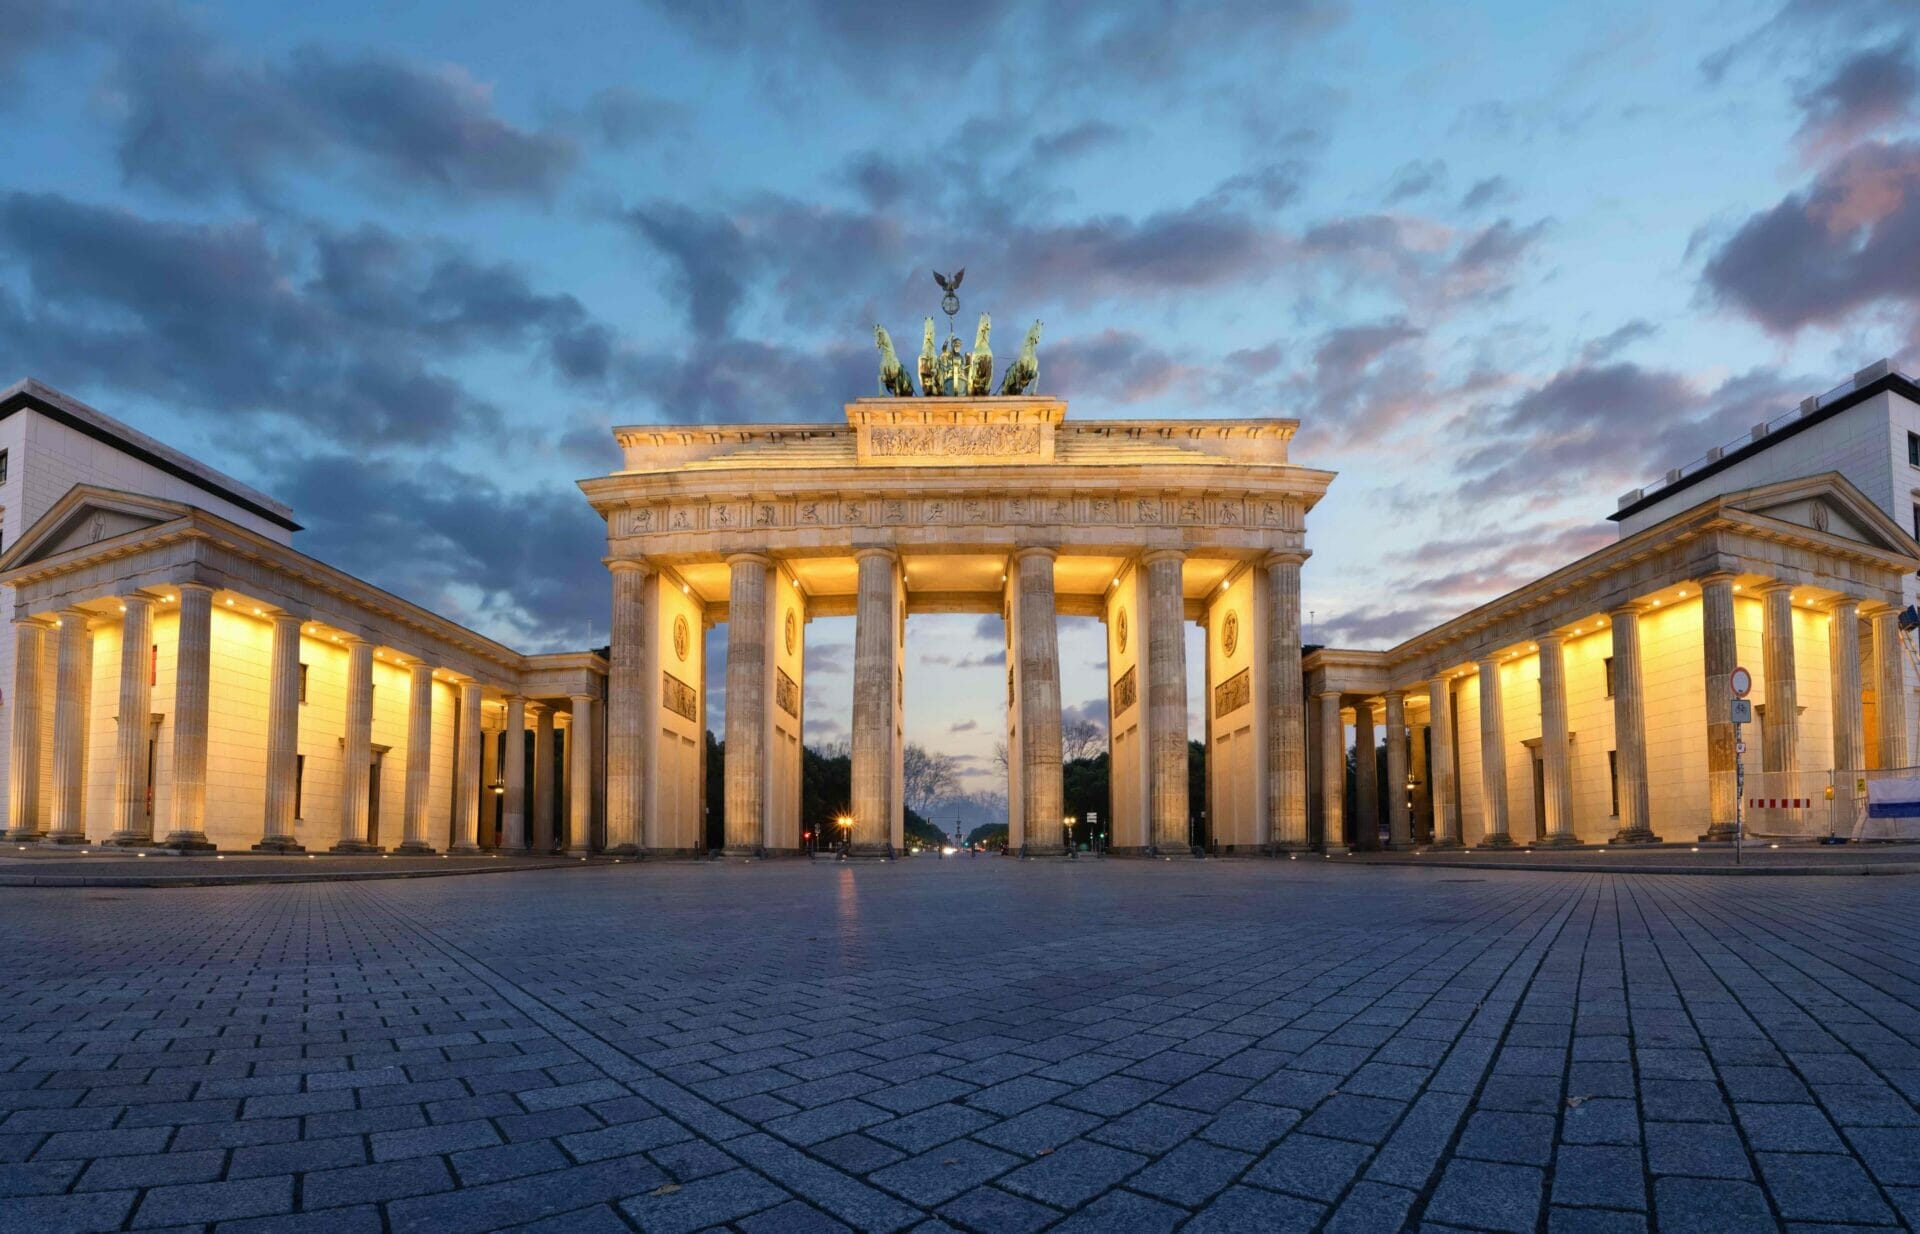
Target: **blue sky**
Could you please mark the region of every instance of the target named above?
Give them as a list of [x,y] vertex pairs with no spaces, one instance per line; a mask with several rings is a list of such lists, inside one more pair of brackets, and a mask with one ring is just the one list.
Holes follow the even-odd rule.
[[[615,422],[827,419],[874,384],[873,322],[909,336],[937,298],[926,270],[966,266],[965,313],[993,311],[1002,338],[1043,317],[1042,384],[1082,416],[1297,415],[1297,459],[1342,473],[1312,520],[1305,590],[1316,642],[1383,646],[1598,546],[1617,495],[1888,354],[1912,367],[1920,333],[1920,100],[1915,5],[1898,0],[1441,5],[1285,0],[1090,5],[753,3],[187,5],[0,1],[0,376],[44,379],[295,504],[306,550],[532,650],[605,639],[607,591],[596,524],[572,482],[610,467]],[[995,631],[969,618],[914,622],[915,673],[909,727],[985,766],[1000,717]],[[842,622],[813,629],[816,737],[831,738],[844,697]],[[1098,632],[1067,623],[1067,703],[1099,707]]]

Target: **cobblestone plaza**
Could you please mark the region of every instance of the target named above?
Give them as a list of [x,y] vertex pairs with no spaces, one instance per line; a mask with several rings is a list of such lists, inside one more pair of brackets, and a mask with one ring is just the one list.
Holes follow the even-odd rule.
[[151,1229],[804,1231],[809,1230],[1742,1230],[1920,1222],[1920,904],[1910,877],[1731,878],[1357,867],[1331,862],[1027,862],[968,857],[877,866],[666,864],[386,882],[186,888],[11,888],[1,898],[0,1229],[33,1231]]

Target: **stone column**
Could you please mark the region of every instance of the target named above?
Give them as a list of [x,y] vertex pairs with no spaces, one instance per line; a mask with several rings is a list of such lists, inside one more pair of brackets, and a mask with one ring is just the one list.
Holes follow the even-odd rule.
[[531,812],[533,825],[533,852],[543,855],[552,853],[556,846],[554,823],[555,713],[551,704],[539,705],[536,721],[532,782],[533,803]]
[[1829,605],[1832,726],[1835,769],[1842,771],[1856,771],[1866,767],[1862,702],[1863,687],[1860,664],[1860,646],[1858,629],[1859,600],[1842,596]]
[[413,854],[432,854],[434,850],[429,834],[429,804],[431,789],[433,669],[429,663],[416,661],[409,666],[408,745],[403,813],[403,840],[395,851]]
[[213,849],[205,833],[210,701],[212,588],[200,583],[180,583],[172,765],[171,826],[165,842],[168,847],[195,850]]
[[1411,829],[1413,844],[1430,844],[1435,837],[1433,811],[1432,774],[1429,759],[1426,732],[1428,726],[1414,725],[1409,730],[1410,774],[1415,783]]
[[[652,569],[646,562],[616,558],[606,561],[612,574],[613,596],[607,712],[607,824],[609,853],[620,855],[638,854],[644,832],[643,795],[647,780],[647,763],[650,746],[645,703],[647,641],[652,628],[647,605]],[[509,780],[509,812],[513,811],[514,790]]]
[[1377,734],[1374,705],[1369,698],[1354,703],[1354,748],[1355,810],[1353,841],[1355,848],[1361,851],[1372,851],[1380,848],[1379,833],[1380,810],[1377,756]]
[[[586,857],[592,850],[593,790],[593,710],[596,701],[592,695],[576,694],[571,696],[572,710],[567,740],[569,768],[569,820],[567,854],[574,857]],[[728,711],[732,713],[732,700],[730,696]]]
[[92,678],[92,638],[87,611],[70,607],[60,615],[54,728],[51,843],[82,844],[86,842],[86,795],[85,778]]
[[483,684],[471,678],[460,681],[458,729],[459,738],[456,752],[453,813],[454,827],[450,852],[468,854],[478,852],[477,833],[479,810],[483,700]]
[[1788,773],[1780,787],[1781,792],[1797,795],[1796,777],[1799,770],[1797,689],[1791,584],[1774,580],[1756,588],[1763,605],[1763,657],[1766,673],[1766,708],[1763,729],[1765,767],[1768,772]]
[[1544,810],[1542,843],[1551,846],[1579,844],[1573,817],[1570,741],[1563,636],[1555,631],[1538,637],[1539,689],[1542,723],[1541,749]]
[[1151,841],[1157,854],[1190,854],[1188,720],[1184,632],[1183,553],[1177,550],[1156,550],[1143,556],[1147,584],[1148,640],[1146,660],[1150,771]]
[[368,838],[369,800],[371,777],[372,681],[373,645],[365,639],[350,635],[342,639],[348,653],[344,727],[340,837],[331,850],[335,852],[352,853],[376,851]]
[[726,559],[730,572],[726,682],[724,791],[725,811],[725,852],[734,856],[750,856],[762,852],[765,817],[766,761],[769,741],[767,699],[768,670],[767,589],[770,560],[758,553],[735,553]]
[[1054,579],[1054,548],[1025,548],[1014,553],[1014,569],[1019,573],[1014,618],[1019,624],[1019,725],[1025,852],[1033,856],[1064,853],[1061,692]]
[[1872,615],[1879,764],[1881,768],[1903,768],[1914,764],[1909,738],[1904,653],[1900,646],[1901,635],[1898,629],[1898,611],[1892,608],[1879,608]]
[[1457,848],[1461,843],[1461,829],[1458,811],[1459,802],[1454,769],[1454,724],[1450,678],[1442,674],[1428,681],[1431,739],[1431,791],[1434,847]]
[[1502,847],[1510,844],[1504,720],[1498,661],[1489,657],[1477,664],[1480,700],[1479,705],[1481,736],[1483,835],[1481,842],[1483,846]]
[[1712,841],[1733,840],[1737,795],[1733,728],[1731,714],[1731,675],[1737,664],[1737,647],[1733,597],[1734,574],[1722,571],[1710,574],[1701,579],[1703,654],[1707,732],[1707,764],[1709,787],[1709,829],[1702,839]]
[[[502,755],[504,788],[502,849],[513,854],[522,854],[527,844],[526,815],[525,698],[517,693],[506,696],[506,712]],[[609,797],[609,811],[613,807]],[[630,845],[625,851],[634,851]]]
[[146,845],[152,842],[152,823],[148,800],[149,743],[152,732],[151,710],[152,598],[136,593],[123,597],[122,631],[115,755],[114,830],[109,842],[121,845]]
[[1404,693],[1396,691],[1385,694],[1386,766],[1389,843],[1393,849],[1409,848],[1412,842],[1409,791],[1407,787],[1408,771],[1407,729],[1404,707]]
[[895,689],[895,554],[887,549],[864,549],[857,552],[858,576],[851,760],[853,833],[851,841],[855,854],[892,856],[891,825],[895,755],[894,697]]
[[267,728],[265,816],[262,841],[254,849],[275,852],[305,851],[295,838],[299,713],[301,617],[286,613],[274,613],[270,655]]
[[1610,613],[1613,660],[1616,777],[1619,803],[1618,829],[1612,843],[1654,843],[1657,839],[1650,826],[1650,796],[1645,738],[1644,694],[1638,630],[1640,607],[1629,603]]
[[1342,696],[1337,693],[1320,694],[1319,738],[1321,745],[1320,763],[1322,771],[1320,790],[1322,801],[1323,828],[1322,847],[1328,853],[1344,852],[1348,847],[1345,836],[1344,817],[1346,766],[1345,728],[1341,715]]
[[1267,795],[1269,842],[1275,849],[1300,850],[1308,844],[1306,765],[1307,728],[1301,663],[1300,576],[1306,553],[1275,553],[1266,558],[1269,604],[1265,671],[1267,687]]
[[40,618],[15,619],[15,650],[8,792],[8,838],[16,840],[38,839],[42,833],[40,823],[42,696],[41,684],[46,625]]

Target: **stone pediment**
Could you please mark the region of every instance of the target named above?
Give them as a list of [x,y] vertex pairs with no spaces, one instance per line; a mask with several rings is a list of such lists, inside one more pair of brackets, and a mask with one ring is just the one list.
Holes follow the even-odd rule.
[[1914,556],[1916,545],[1908,532],[1840,475],[1832,472],[1731,494],[1724,500],[1731,509],[1887,551]]
[[0,568],[11,569],[132,534],[179,518],[191,511],[189,507],[173,502],[89,486],[76,486],[40,518],[4,558],[0,558]]

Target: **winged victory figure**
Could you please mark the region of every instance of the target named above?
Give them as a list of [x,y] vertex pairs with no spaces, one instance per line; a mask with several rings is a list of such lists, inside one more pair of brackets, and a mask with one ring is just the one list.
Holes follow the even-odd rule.
[[1042,330],[1042,321],[1036,320],[1027,332],[1019,354],[1008,366],[1000,390],[1001,395],[1020,395],[1035,384],[1038,375],[1037,346]]

